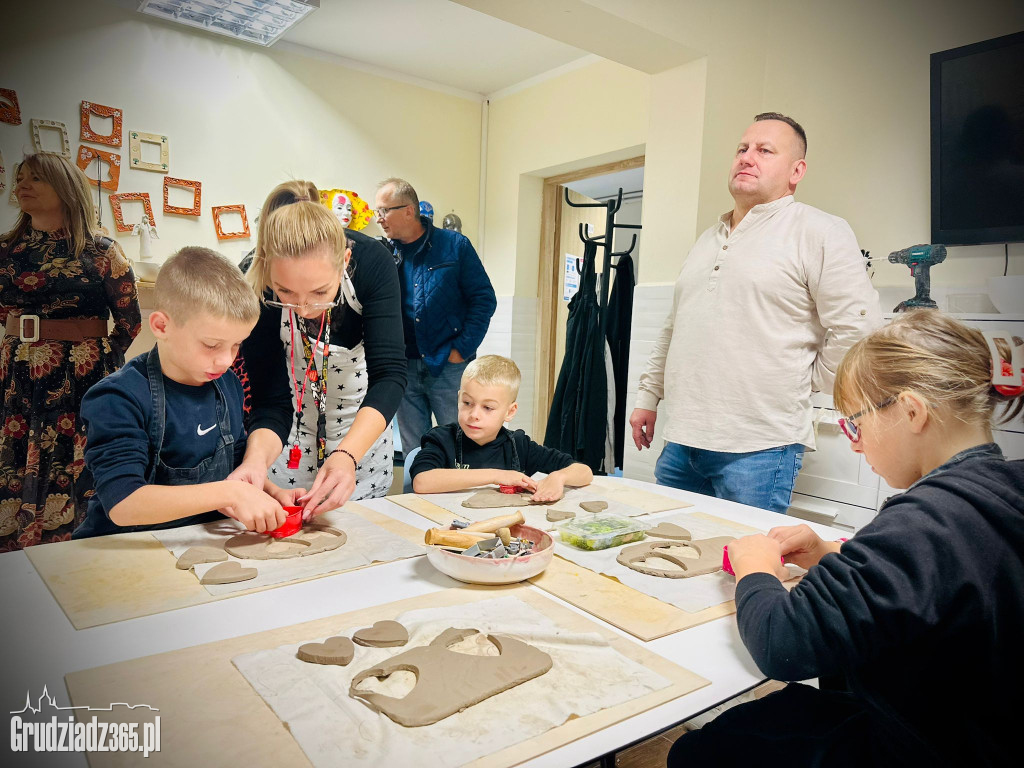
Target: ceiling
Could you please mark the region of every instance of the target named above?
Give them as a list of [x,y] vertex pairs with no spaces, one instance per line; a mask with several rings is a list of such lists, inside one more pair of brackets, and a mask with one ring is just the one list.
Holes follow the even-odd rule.
[[321,6],[280,39],[372,66],[379,69],[429,81],[474,94],[488,95],[588,56],[588,52],[447,0],[321,0]]
[[603,200],[617,195],[618,190],[622,187],[624,198],[637,198],[636,192],[640,192],[641,198],[644,185],[644,166],[636,167],[601,176],[592,177],[575,181],[565,184],[568,188],[597,200]]

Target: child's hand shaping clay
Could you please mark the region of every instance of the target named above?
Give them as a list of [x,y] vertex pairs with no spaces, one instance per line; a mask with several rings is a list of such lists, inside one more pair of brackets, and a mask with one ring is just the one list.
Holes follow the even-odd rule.
[[564,494],[564,479],[557,473],[552,473],[543,478],[537,485],[535,492],[531,498],[535,502],[543,502],[556,501],[562,498]]

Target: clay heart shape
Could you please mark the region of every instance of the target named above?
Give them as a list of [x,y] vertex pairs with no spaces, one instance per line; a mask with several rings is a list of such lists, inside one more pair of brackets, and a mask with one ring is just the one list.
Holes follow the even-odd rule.
[[581,508],[586,511],[596,513],[604,510],[608,508],[608,502],[604,501],[587,501],[579,503]]
[[673,540],[686,541],[691,540],[691,535],[689,531],[682,527],[668,522],[662,522],[646,531],[647,535],[655,537]]
[[228,584],[253,579],[258,575],[258,569],[243,567],[238,561],[229,561],[213,567],[201,578],[201,584],[215,585],[220,584]]
[[355,649],[352,641],[348,637],[334,636],[321,643],[313,642],[304,644],[297,650],[297,657],[306,662],[320,664],[346,666],[353,660]]
[[357,644],[369,647],[393,647],[405,645],[409,640],[408,632],[404,626],[395,621],[384,620],[375,622],[372,627],[360,629],[353,634],[352,640]]
[[555,509],[551,509],[546,514],[547,521],[552,522],[557,522],[574,518],[575,514],[574,512]]
[[183,553],[177,560],[176,565],[177,569],[187,570],[198,564],[218,562],[226,561],[228,556],[224,550],[213,547],[198,546],[190,548]]

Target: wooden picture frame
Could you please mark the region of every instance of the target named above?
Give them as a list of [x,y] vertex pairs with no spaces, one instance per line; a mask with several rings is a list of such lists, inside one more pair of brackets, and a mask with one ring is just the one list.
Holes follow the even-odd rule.
[[59,154],[70,160],[71,158],[69,136],[67,128],[63,122],[50,120],[32,118],[30,122],[33,146],[36,152],[44,152],[48,151],[42,145],[40,133],[43,130],[55,130],[59,132],[61,137],[62,148]]
[[[130,167],[139,170],[144,170],[162,173],[169,173],[169,141],[166,135],[150,133],[139,131],[130,131],[129,136],[129,149]],[[154,164],[142,160],[141,143],[152,143],[160,146],[160,160]]]
[[116,193],[109,196],[110,203],[116,228],[118,232],[128,232],[132,231],[134,224],[125,224],[122,214],[122,203],[129,201],[137,201],[142,202],[144,208],[144,212],[149,218],[151,224],[155,223],[154,215],[151,204],[149,193]]
[[[110,179],[106,181],[101,181],[99,186],[114,193],[118,189],[121,166],[121,158],[119,154],[96,148],[80,145],[77,156],[77,165],[88,176],[89,165],[97,158],[106,162],[109,167]],[[90,178],[90,186],[95,185],[97,179]]]
[[[123,117],[121,109],[97,104],[87,101],[81,101],[80,124],[81,140],[117,147],[122,147],[123,123]],[[98,134],[91,129],[91,115],[112,118],[113,123],[111,133],[106,135]]]
[[[163,178],[163,213],[193,216],[201,216],[201,182],[197,181],[180,179],[167,176]],[[169,201],[169,188],[172,186],[191,189],[193,193],[193,203],[191,207],[170,206]]]
[[[234,205],[216,206],[212,207],[212,213],[216,232],[218,240],[237,239],[242,239],[250,237],[250,233],[244,204]],[[239,232],[224,232],[220,219],[221,215],[230,212],[238,212],[241,216],[243,227],[243,231]]]
[[22,121],[21,113],[16,91],[12,89],[0,88],[0,106],[0,122],[15,125],[20,125]]

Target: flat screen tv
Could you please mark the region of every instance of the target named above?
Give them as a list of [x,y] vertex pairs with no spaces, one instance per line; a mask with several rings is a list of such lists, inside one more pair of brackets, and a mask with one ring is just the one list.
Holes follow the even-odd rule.
[[931,242],[946,244],[1010,243],[1024,241],[1024,31],[995,39],[931,54]]

